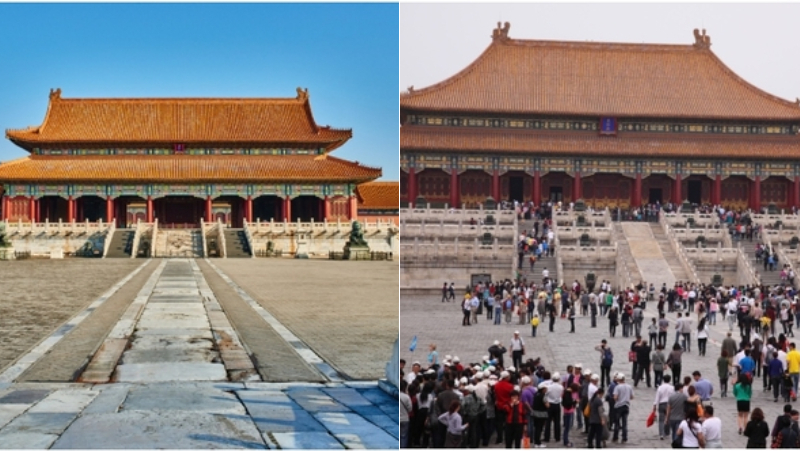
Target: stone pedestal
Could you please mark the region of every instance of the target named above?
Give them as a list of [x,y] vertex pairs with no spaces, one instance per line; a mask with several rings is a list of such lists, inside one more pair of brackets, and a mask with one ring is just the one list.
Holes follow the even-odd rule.
[[348,242],[344,249],[344,260],[368,260],[370,257],[370,251],[368,246],[364,245],[350,245]]
[[12,247],[8,247],[4,248],[0,248],[0,260],[14,260],[15,258],[14,252],[14,248]]
[[308,239],[304,237],[301,237],[296,240],[297,246],[295,256],[295,258],[300,259],[309,259],[308,251],[309,247],[309,243]]

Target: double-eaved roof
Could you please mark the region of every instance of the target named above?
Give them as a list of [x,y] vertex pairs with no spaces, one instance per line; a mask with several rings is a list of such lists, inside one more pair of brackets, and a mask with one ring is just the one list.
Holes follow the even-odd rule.
[[442,111],[468,113],[524,114],[680,118],[719,120],[800,120],[800,101],[791,102],[765,92],[745,81],[726,66],[710,49],[710,37],[695,32],[696,43],[691,45],[633,44],[510,39],[506,28],[496,28],[493,42],[474,62],[452,77],[426,88],[401,94],[401,108],[413,111]]
[[196,144],[215,143],[242,144],[265,143],[321,147],[331,151],[340,146],[352,137],[352,131],[316,125],[312,115],[307,90],[298,89],[297,98],[203,98],[69,99],[60,97],[60,89],[51,92],[50,101],[44,121],[40,126],[19,130],[6,130],[7,137],[20,146],[29,150],[34,147],[59,146],[79,144],[129,145],[144,144]]
[[[30,181],[54,183],[91,182],[192,182],[223,183],[240,182],[285,183],[322,182],[361,183],[379,178],[382,170],[333,157],[329,153],[350,139],[353,131],[317,125],[312,115],[307,90],[298,89],[296,98],[241,99],[235,98],[95,99],[62,99],[59,90],[51,91],[50,101],[44,121],[40,126],[19,130],[6,130],[6,137],[16,144],[32,152],[31,156],[0,165],[0,181]],[[122,151],[106,155],[52,152],[42,154],[34,149],[88,149],[93,148],[118,149],[166,148],[166,155],[128,154]],[[285,153],[248,155],[236,154],[190,155],[189,148],[251,149],[289,149]]]

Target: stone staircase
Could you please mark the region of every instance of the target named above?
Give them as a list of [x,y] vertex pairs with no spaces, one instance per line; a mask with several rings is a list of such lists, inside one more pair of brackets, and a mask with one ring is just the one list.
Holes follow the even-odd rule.
[[133,239],[134,241],[135,230],[131,229],[116,229],[113,233],[107,254],[105,258],[131,258]]
[[755,249],[757,242],[751,242],[744,240],[746,241],[741,241],[741,245],[750,263],[761,278],[761,283],[766,286],[771,286],[780,285],[781,281],[780,276],[780,269],[784,263],[779,261],[775,266],[775,271],[764,270],[763,261],[759,262],[756,262]]
[[176,257],[201,258],[204,256],[201,232],[199,229],[159,229],[156,237],[155,252],[155,257]]
[[[520,278],[526,279],[528,283],[533,282],[541,284],[542,278],[542,271],[546,268],[548,269],[550,278],[557,281],[558,279],[558,274],[555,257],[540,257],[535,263],[533,271],[530,271],[529,254],[526,254],[523,258],[522,266],[518,271]],[[520,235],[533,230],[534,226],[535,220],[518,220],[518,233],[513,242],[516,244]],[[541,220],[539,232],[541,236]]]
[[251,252],[244,229],[236,229],[226,228],[224,232],[225,236],[226,252],[226,256],[229,258],[247,258],[251,257]]
[[[631,282],[635,284],[644,279],[636,262],[631,251],[630,245],[625,234],[621,223],[615,221],[612,225],[612,239],[617,245],[617,249],[618,255],[617,264],[624,263],[629,274],[630,274]],[[623,281],[618,280],[616,285],[622,285]]]
[[688,281],[689,277],[680,262],[669,241],[669,239],[660,223],[649,222],[653,235],[657,242],[664,258],[668,264],[673,275],[676,281]]

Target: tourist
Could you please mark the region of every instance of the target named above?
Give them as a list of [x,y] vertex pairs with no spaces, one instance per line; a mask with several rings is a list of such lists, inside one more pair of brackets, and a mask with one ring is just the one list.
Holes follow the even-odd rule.
[[510,395],[509,403],[506,410],[507,414],[506,422],[505,445],[506,448],[522,448],[521,443],[524,427],[526,423],[525,406],[520,402],[519,391],[513,390]]
[[778,402],[779,391],[782,385],[782,380],[786,370],[778,357],[778,352],[774,350],[768,365],[768,375],[773,392],[774,402]]
[[500,294],[496,294],[494,301],[494,318],[493,325],[500,325],[502,320],[502,314],[504,306],[504,302],[503,302]]
[[537,329],[540,323],[539,317],[538,313],[534,313],[532,318],[531,321],[531,327],[532,337],[536,337],[536,335]]
[[732,333],[728,332],[726,337],[722,343],[722,350],[727,352],[726,353],[732,364],[732,358],[737,354],[738,348],[736,341],[732,337]]
[[651,366],[650,359],[651,349],[648,343],[642,340],[642,336],[637,336],[637,341],[634,345],[633,350],[636,354],[636,360],[635,364],[636,370],[634,376],[634,387],[638,387],[638,383],[644,378],[649,389],[651,386],[650,370]]
[[649,344],[652,350],[654,349],[657,343],[658,326],[656,318],[652,318],[652,321],[648,328]]
[[494,385],[495,401],[495,429],[497,432],[497,439],[496,444],[503,443],[503,439],[508,411],[507,411],[511,398],[511,394],[514,390],[514,387],[510,380],[511,378],[509,371],[502,371],[500,375],[500,380]]
[[[532,408],[532,414],[534,426],[533,436],[534,442],[534,447],[539,448],[546,447],[542,443],[541,437],[548,419],[548,413],[546,401],[546,394],[549,385],[548,382],[541,382],[538,387],[538,391],[534,396]],[[531,435],[531,431],[529,431],[529,436]]]
[[774,444],[778,435],[783,429],[791,424],[792,420],[791,416],[791,412],[793,408],[791,404],[785,404],[783,409],[783,413],[777,417],[775,421],[772,429],[771,435],[773,442],[773,447],[777,447]]
[[671,370],[672,374],[672,378],[677,384],[680,380],[682,355],[683,351],[681,347],[677,342],[673,346],[673,351],[669,355],[667,359],[666,364]]
[[767,448],[767,438],[769,435],[769,427],[764,418],[763,411],[759,408],[755,408],[752,413],[744,431],[744,435],[748,437],[746,448]]
[[800,413],[796,410],[790,410],[790,420],[778,433],[774,438],[772,448],[800,448],[800,427],[798,427],[798,420],[800,420]]
[[407,395],[408,384],[405,380],[401,380],[400,385],[399,399],[401,408],[400,409],[400,448],[409,448],[409,433],[410,419],[413,409],[411,400],[408,394]]
[[602,448],[603,434],[603,428],[606,424],[604,417],[603,399],[604,391],[602,387],[599,387],[594,393],[590,400],[588,407],[589,409],[589,415],[588,422],[589,426],[588,443],[588,448]]
[[660,313],[658,323],[658,344],[662,345],[662,349],[666,347],[667,339],[667,334],[669,326],[669,321],[665,317],[664,313]]
[[618,376],[618,382],[613,394],[614,402],[614,414],[613,418],[614,426],[613,437],[612,441],[617,444],[620,430],[622,430],[622,444],[627,443],[628,437],[628,418],[630,411],[630,401],[634,399],[632,387],[626,383],[624,375],[620,373]]
[[682,391],[683,385],[682,383],[675,381],[674,392],[669,396],[666,414],[665,425],[666,427],[672,435],[672,441],[676,441],[678,425],[685,419],[685,404],[687,397]]
[[548,417],[544,427],[544,441],[549,443],[552,430],[556,442],[561,441],[561,403],[564,391],[564,387],[560,384],[560,373],[556,372],[552,376],[552,380],[548,385],[547,392],[545,396],[545,400],[548,413]]
[[459,413],[461,406],[460,400],[456,399],[451,404],[447,412],[441,414],[438,418],[440,422],[446,426],[447,432],[446,438],[444,444],[444,448],[461,448],[463,432],[470,424],[462,424],[462,419]]
[[702,427],[697,414],[697,410],[693,411],[687,411],[685,418],[678,423],[676,434],[681,438],[681,447],[686,448],[700,448],[705,446],[705,442],[702,430]]
[[615,337],[617,327],[619,323],[618,312],[616,306],[610,306],[610,309],[608,310],[609,334],[612,338]]
[[448,287],[446,282],[444,282],[442,289],[442,298],[441,302],[444,303],[445,301],[450,302],[446,299],[448,299]]
[[663,440],[664,436],[670,432],[669,425],[667,418],[667,411],[669,398],[675,391],[674,386],[670,383],[671,379],[670,375],[664,375],[663,379],[663,383],[659,384],[657,389],[653,406],[653,411],[658,413],[658,423],[659,439]]
[[702,426],[702,435],[705,441],[704,448],[723,448],[722,441],[722,426],[721,419],[717,417],[714,417],[714,407],[710,405],[704,408],[704,412]]
[[691,352],[691,338],[692,324],[692,320],[687,313],[683,320],[681,324],[681,329],[682,341],[684,352]]
[[[569,439],[569,434],[573,426],[573,422],[576,414],[575,410],[578,404],[580,387],[577,383],[571,383],[565,390],[562,398],[563,418],[563,430],[562,434],[564,447],[574,447],[574,445]],[[578,424],[578,428],[582,429],[582,424]]]
[[717,375],[719,378],[719,384],[720,398],[728,397],[728,377],[730,374],[731,361],[728,357],[728,351],[723,349],[722,352],[717,360]]
[[706,347],[707,341],[709,334],[709,329],[706,323],[706,319],[704,318],[699,321],[697,333],[698,345],[698,351],[700,356],[705,356],[706,352]]
[[796,394],[798,391],[798,384],[800,381],[800,351],[797,350],[794,342],[789,345],[790,350],[786,356],[787,369],[793,381],[793,389],[795,394],[793,400],[796,400]]
[[601,340],[601,344],[595,347],[596,351],[600,352],[601,356],[601,379],[600,386],[603,387],[611,383],[611,367],[613,364],[613,352],[607,343],[606,339]]
[[752,395],[751,377],[745,374],[738,378],[733,388],[733,394],[736,399],[738,416],[737,421],[739,435],[741,435],[746,424],[748,416],[750,412],[750,402]]
[[414,420],[417,424],[416,430],[419,436],[410,442],[412,447],[417,447],[428,448],[431,443],[431,437],[429,429],[426,425],[433,406],[434,396],[435,382],[431,381],[425,382],[421,391],[417,396],[417,400],[418,410]]
[[519,331],[517,330],[511,340],[510,348],[512,352],[512,365],[516,368],[522,368],[522,357],[525,353],[525,349],[524,342],[520,335]]
[[429,344],[429,353],[427,357],[428,363],[428,367],[437,370],[439,367],[439,362],[437,348],[436,344]]
[[461,303],[463,316],[462,321],[462,326],[470,326],[471,307],[470,303],[472,298],[466,296]]
[[465,381],[462,387],[462,407],[460,412],[462,416],[462,422],[473,425],[467,431],[467,436],[463,443],[468,447],[475,448],[478,446],[479,438],[479,433],[481,429],[481,424],[480,420],[481,414],[485,413],[486,406],[483,400],[475,391],[475,385],[465,385],[469,382]]
[[570,322],[571,327],[569,333],[575,333],[575,318],[576,314],[575,309],[575,305],[573,304],[569,309],[568,318]]
[[507,352],[506,348],[502,346],[499,340],[495,340],[492,346],[488,348],[488,351],[491,359],[497,361],[497,366],[503,368],[504,366],[504,357],[503,355]]
[[656,387],[660,387],[663,377],[664,379],[664,371],[666,364],[666,358],[663,351],[664,349],[664,345],[660,343],[657,346],[656,350],[652,353],[650,361],[651,361],[651,366],[654,376],[654,383]]
[[694,386],[697,393],[700,397],[701,401],[710,401],[713,394],[713,384],[705,378],[702,378],[700,371],[693,371]]

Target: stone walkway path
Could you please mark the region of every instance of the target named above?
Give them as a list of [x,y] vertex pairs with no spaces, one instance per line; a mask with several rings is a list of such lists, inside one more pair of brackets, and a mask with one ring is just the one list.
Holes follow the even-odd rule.
[[[349,382],[211,262],[188,259],[171,259],[144,263],[0,373],[0,448],[397,448],[399,433],[398,400],[380,389],[377,381]],[[72,369],[64,373],[80,374],[79,383],[32,383],[27,380],[43,380],[47,369],[59,364],[75,365],[78,359],[54,354],[69,347],[74,332],[85,332],[90,323],[97,333],[81,334],[79,349],[95,349],[83,371]],[[114,309],[105,309],[105,326],[91,321],[107,304]],[[276,353],[262,347],[262,339],[276,347]],[[276,366],[258,364],[265,359]],[[92,348],[88,336],[98,343]],[[118,298],[124,292],[129,300]]]

